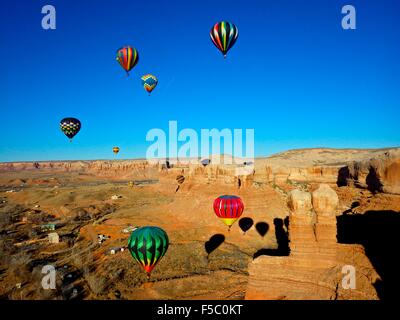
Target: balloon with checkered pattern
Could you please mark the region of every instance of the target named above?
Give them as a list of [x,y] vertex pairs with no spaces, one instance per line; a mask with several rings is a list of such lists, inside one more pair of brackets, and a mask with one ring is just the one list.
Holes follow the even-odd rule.
[[69,117],[70,118],[65,118],[60,121],[60,127],[62,132],[72,141],[73,137],[79,132],[81,128],[81,121],[75,118]]

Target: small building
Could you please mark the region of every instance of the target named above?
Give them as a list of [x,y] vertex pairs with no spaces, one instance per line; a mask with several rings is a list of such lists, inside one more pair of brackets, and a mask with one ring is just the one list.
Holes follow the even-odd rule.
[[56,227],[55,224],[44,224],[46,225],[41,225],[41,231],[55,231]]
[[110,254],[113,255],[119,252],[123,252],[124,251],[124,247],[115,247],[110,249]]
[[54,244],[59,243],[59,237],[58,233],[54,232],[55,233],[49,233],[48,236],[49,243],[50,243]]
[[129,234],[136,230],[137,228],[138,230],[138,226],[130,226],[128,227],[123,229],[122,232],[123,233]]
[[98,243],[101,244],[105,241],[111,237],[102,234],[98,234]]

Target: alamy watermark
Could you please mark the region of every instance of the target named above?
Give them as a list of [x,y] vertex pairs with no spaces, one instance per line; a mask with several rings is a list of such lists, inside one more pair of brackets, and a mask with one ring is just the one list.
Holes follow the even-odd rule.
[[[44,16],[42,18],[41,25],[44,30],[56,30],[56,8],[52,5],[48,4],[42,7],[41,12]],[[352,5],[346,5],[341,8],[341,13],[345,15],[342,19],[341,24],[344,30],[356,30],[356,8]]]
[[[168,133],[158,128],[150,129],[146,136],[146,141],[153,142],[147,149],[145,158],[149,161],[156,159],[168,159],[169,163],[186,162],[197,162],[199,158],[208,158],[212,157],[212,164],[242,164],[244,160],[248,162],[254,160],[254,129],[245,129],[245,138],[242,129],[230,129],[226,128],[221,130],[215,129],[200,129],[200,136],[194,129],[186,128],[178,131],[178,125],[177,121],[169,121]],[[243,141],[245,139],[245,152],[244,154]],[[224,154],[223,158],[220,154]]]
[[41,25],[44,30],[55,30],[56,28],[56,8],[52,5],[46,5],[42,7],[41,13],[44,14],[43,19],[42,17]]
[[54,266],[50,265],[44,265],[41,271],[43,275],[44,274],[46,275],[43,277],[41,282],[42,286],[43,289],[47,290],[51,289],[52,290],[56,289],[56,270]]
[[356,28],[356,10],[354,6],[350,5],[346,5],[342,7],[342,14],[346,14],[345,15],[342,19],[342,28],[345,30],[350,30],[348,29],[355,30]]
[[342,285],[343,289],[356,289],[356,269],[354,266],[350,265],[344,265],[342,268],[342,274],[346,274],[345,275],[342,279]]

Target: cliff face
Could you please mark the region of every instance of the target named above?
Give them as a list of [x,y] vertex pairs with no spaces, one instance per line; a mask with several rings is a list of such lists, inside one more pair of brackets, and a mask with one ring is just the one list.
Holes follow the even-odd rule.
[[0,173],[27,171],[32,172],[37,171],[56,172],[54,173],[70,172],[79,173],[111,178],[122,179],[134,177],[145,177],[157,172],[157,167],[153,165],[148,164],[148,162],[144,160],[107,161],[98,160],[94,161],[57,161],[35,162],[0,163]]
[[[337,232],[335,211],[338,203],[338,195],[327,185],[322,185],[312,194],[296,190],[292,191],[289,196],[288,204],[291,211],[289,218],[289,241],[290,253],[285,256],[285,251],[277,252],[279,256],[266,255],[256,258],[249,266],[250,277],[246,294],[246,299],[329,299],[378,299],[374,285],[379,277],[365,254],[363,247],[359,245],[351,245],[337,244],[336,239]],[[349,279],[346,275],[352,269],[354,277]]]
[[383,192],[387,193],[400,194],[400,149],[395,149],[393,150],[389,150],[370,159],[359,161],[355,161],[344,167],[340,171],[338,177],[338,185],[354,185],[368,189],[374,192]]
[[307,150],[295,150],[275,155],[265,159],[259,160],[259,164],[256,168],[255,179],[261,179],[270,182],[281,184],[288,182],[304,182],[337,184],[339,186],[354,185],[358,187],[369,189],[370,191],[387,193],[400,194],[400,148],[394,148],[392,149],[360,150],[311,149]]
[[167,165],[165,161],[127,160],[121,160],[107,161],[103,160],[91,161],[73,161],[0,163],[0,173],[18,171],[35,171],[39,170],[59,172],[74,172],[115,179],[155,178],[159,177],[175,179],[179,175],[183,175],[187,181],[195,183],[212,183],[225,184],[241,188],[251,186],[254,182],[284,184],[288,182],[337,184],[338,186],[353,185],[373,191],[400,194],[400,149],[355,150],[317,149],[294,150],[282,153],[266,158],[257,158],[254,163],[218,164],[212,163],[204,165],[199,161],[185,161],[172,165]]
[[265,169],[267,181],[277,183],[279,184],[289,182],[304,182],[327,183],[336,183],[339,170],[340,170],[341,166],[323,166],[297,167],[284,167],[271,165],[267,165]]

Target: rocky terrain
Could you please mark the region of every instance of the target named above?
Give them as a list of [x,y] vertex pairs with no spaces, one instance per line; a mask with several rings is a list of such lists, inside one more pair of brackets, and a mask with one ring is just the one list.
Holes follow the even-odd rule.
[[[172,164],[166,161],[125,160],[117,161],[73,161],[0,163],[0,297],[6,299],[315,299],[393,299],[399,280],[394,271],[398,241],[395,231],[400,227],[400,149],[370,150],[305,149],[285,152],[270,157],[224,165],[213,162],[203,164],[199,161],[184,161]],[[111,254],[111,249],[125,247],[129,236],[124,231],[128,226],[156,225],[164,229],[170,238],[170,246],[166,255],[153,271],[151,280],[146,282],[146,275],[125,250]],[[222,194],[234,194],[241,197],[245,205],[244,214],[230,231],[215,216],[212,209],[213,199]],[[55,290],[43,290],[41,283],[43,276],[41,270],[46,264],[56,267],[57,283]],[[356,287],[348,290],[343,287],[343,266],[350,266],[356,269]],[[50,241],[49,233],[57,233],[60,241]],[[44,230],[43,225],[54,225],[54,230]],[[105,240],[100,243],[97,235],[105,235]]]

